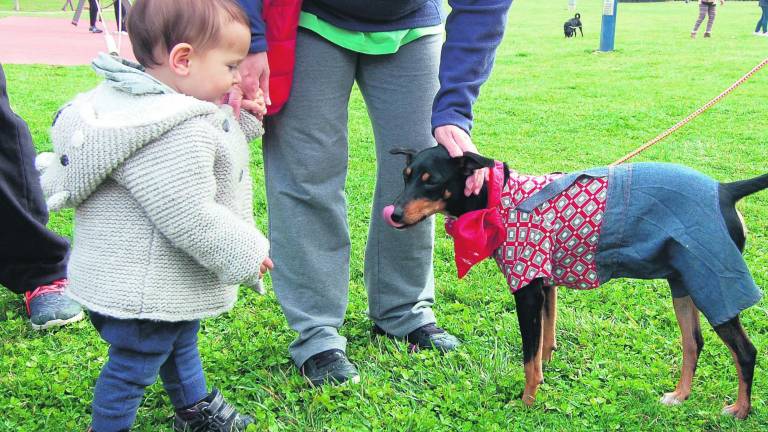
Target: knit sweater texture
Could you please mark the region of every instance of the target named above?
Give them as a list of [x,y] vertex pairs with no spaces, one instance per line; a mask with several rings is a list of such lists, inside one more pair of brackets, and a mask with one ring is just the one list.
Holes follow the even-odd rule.
[[58,113],[51,132],[55,154],[40,154],[37,163],[49,209],[75,208],[75,220],[67,295],[90,310],[116,318],[179,321],[215,316],[230,309],[235,302],[239,283],[260,289],[259,266],[268,255],[269,242],[254,224],[248,142],[264,133],[259,120],[243,111],[238,124],[228,106],[222,107],[178,93],[144,72],[140,65],[103,54],[92,63],[94,68],[106,81],[93,90],[78,96]]

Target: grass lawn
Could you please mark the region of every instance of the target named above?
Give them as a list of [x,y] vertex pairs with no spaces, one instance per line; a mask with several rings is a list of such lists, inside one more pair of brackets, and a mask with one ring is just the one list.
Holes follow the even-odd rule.
[[[486,430],[708,430],[764,430],[768,424],[768,304],[764,301],[742,314],[742,322],[760,353],[753,392],[753,414],[744,422],[721,416],[720,409],[736,397],[736,372],[729,353],[709,326],[704,325],[705,347],[700,359],[691,398],[682,406],[669,408],[657,403],[662,393],[675,387],[681,362],[679,335],[666,282],[616,281],[591,292],[560,290],[559,349],[547,367],[535,407],[526,409],[517,398],[524,385],[520,339],[514,302],[493,262],[485,262],[460,281],[452,263],[452,245],[439,222],[436,235],[435,268],[438,322],[465,341],[461,349],[444,357],[428,351],[410,355],[402,344],[370,338],[362,265],[375,169],[372,135],[363,100],[355,90],[350,107],[350,173],[347,184],[352,242],[350,304],[342,334],[349,339],[348,353],[362,373],[362,384],[338,388],[309,389],[287,357],[287,346],[293,338],[273,293],[261,297],[246,290],[231,313],[205,322],[199,340],[209,384],[221,388],[228,399],[258,419],[258,430],[328,431],[364,430],[463,431]],[[689,33],[698,11],[695,3],[620,4],[615,53],[593,54],[598,43],[602,0],[578,1],[586,36],[564,41],[561,24],[569,17],[566,0],[518,0],[511,9],[506,37],[497,55],[496,67],[476,106],[473,138],[484,154],[507,161],[518,171],[536,173],[571,170],[610,163],[669,127],[723,90],[767,55],[768,39],[751,35],[760,11],[755,2],[731,2],[719,8],[712,39],[690,40]],[[92,388],[108,349],[87,321],[44,334],[29,329],[20,298],[0,289],[0,431],[81,431],[88,426]],[[768,70],[764,70],[698,119],[636,159],[684,163],[726,182],[768,172]],[[6,66],[12,105],[29,123],[39,151],[50,149],[48,127],[58,107],[99,80],[87,67]],[[746,198],[740,205],[750,232],[746,257],[758,285],[768,287],[768,192]],[[170,431],[171,406],[159,382],[148,389],[133,430],[143,432]],[[71,236],[72,212],[63,212],[51,216],[52,229]],[[256,210],[261,228],[266,227],[263,183],[256,183]],[[253,143],[254,178],[263,179],[260,145]]]
[[[0,17],[13,15],[18,16],[57,17],[57,18],[64,17],[71,18],[74,12],[66,2],[66,0],[19,0],[19,11],[15,11],[15,0],[0,0]],[[112,1],[102,0],[101,3],[104,7],[104,18],[114,20],[114,13],[111,6]],[[82,15],[87,19],[88,13],[88,3],[86,0]],[[76,8],[78,4],[78,0],[72,0],[72,8]],[[62,9],[66,3],[66,10]]]

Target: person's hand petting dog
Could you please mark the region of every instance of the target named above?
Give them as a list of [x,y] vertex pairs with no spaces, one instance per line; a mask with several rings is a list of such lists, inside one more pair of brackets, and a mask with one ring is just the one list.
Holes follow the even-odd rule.
[[[466,131],[455,125],[443,125],[435,128],[434,135],[437,143],[445,147],[451,157],[461,157],[466,152],[480,154]],[[466,184],[464,192],[467,197],[473,194],[478,195],[485,181],[489,176],[488,168],[483,168],[475,171],[474,175],[467,178]]]

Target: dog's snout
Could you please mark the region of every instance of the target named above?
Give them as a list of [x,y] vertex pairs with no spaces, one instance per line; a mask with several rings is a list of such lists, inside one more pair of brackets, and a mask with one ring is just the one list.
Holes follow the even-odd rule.
[[396,222],[401,222],[403,217],[403,210],[401,207],[395,206],[391,215],[391,219]]

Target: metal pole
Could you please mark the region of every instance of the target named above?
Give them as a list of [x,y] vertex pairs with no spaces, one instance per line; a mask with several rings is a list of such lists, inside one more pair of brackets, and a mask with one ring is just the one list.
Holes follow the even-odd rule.
[[14,10],[17,11],[21,10],[20,9],[19,0],[15,0],[14,6]]
[[617,8],[618,0],[603,0],[603,10],[600,43],[599,51],[606,52],[614,50],[615,33]]

